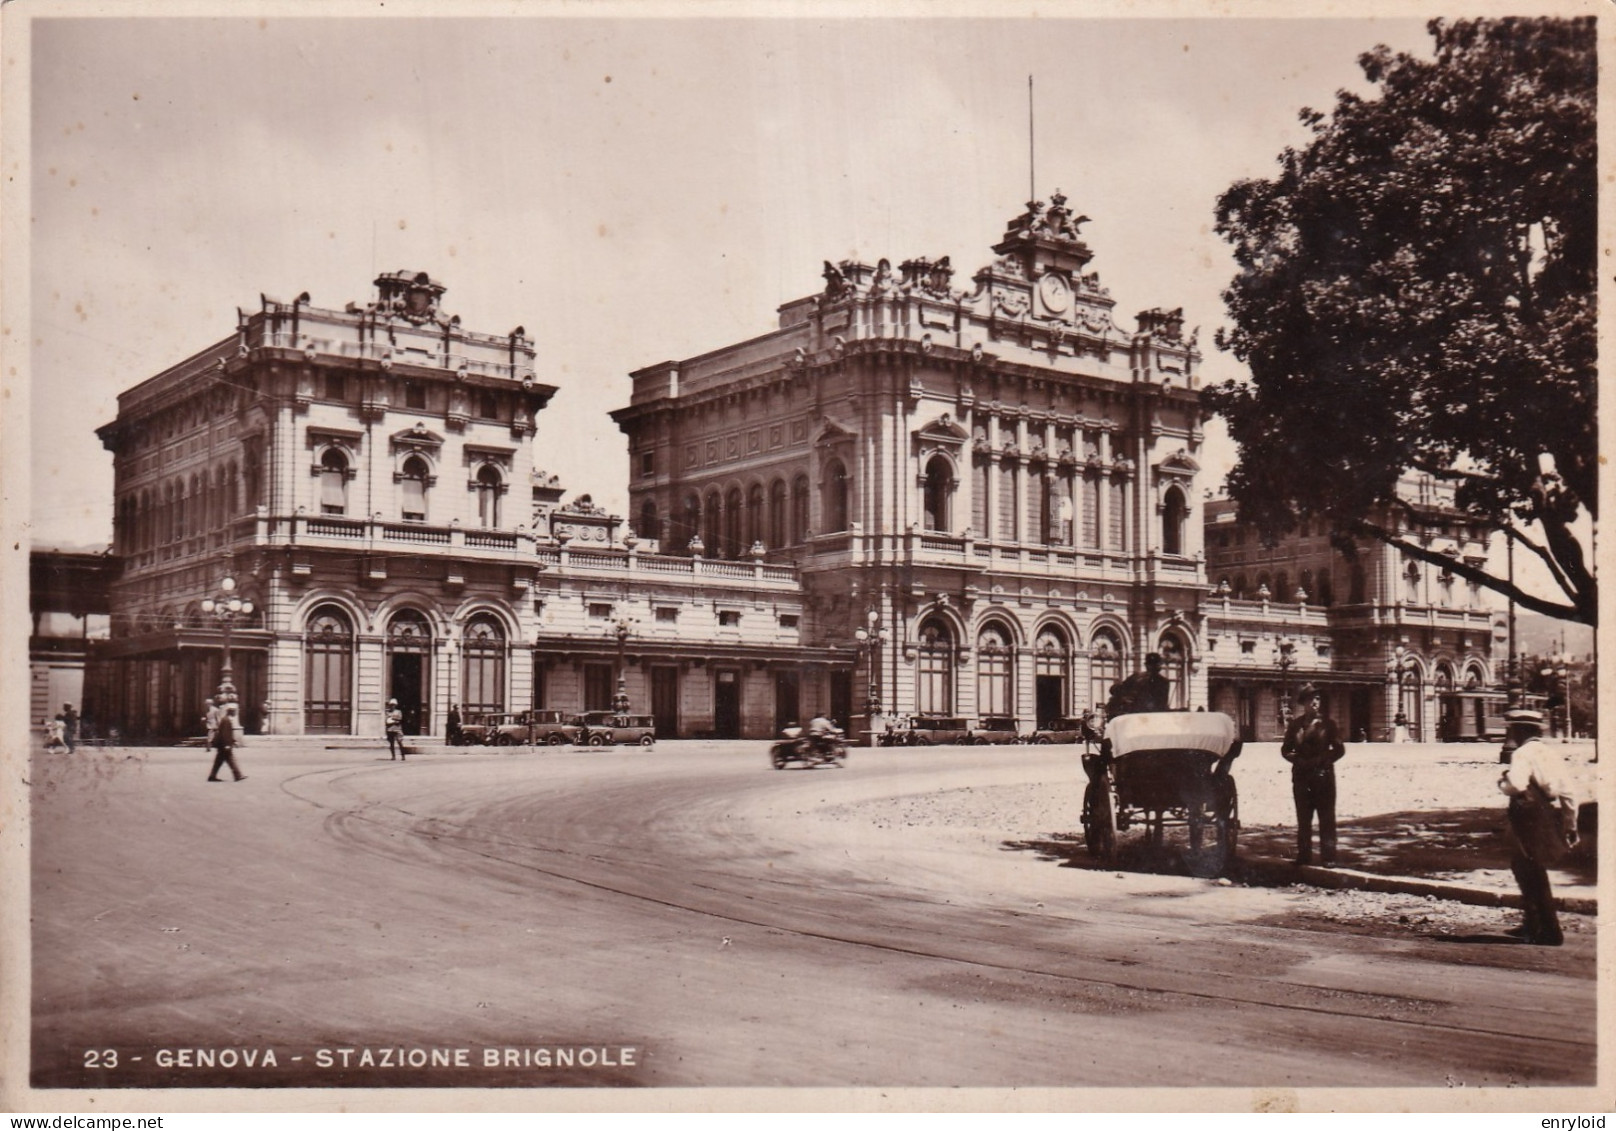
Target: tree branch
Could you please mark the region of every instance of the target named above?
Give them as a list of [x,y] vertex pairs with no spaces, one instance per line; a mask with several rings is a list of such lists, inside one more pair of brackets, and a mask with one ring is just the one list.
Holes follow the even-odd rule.
[[1596,612],[1580,601],[1570,604],[1559,604],[1526,592],[1519,587],[1484,570],[1431,550],[1367,520],[1360,520],[1353,525],[1353,531],[1389,545],[1416,559],[1448,570],[1459,576],[1502,594],[1528,610],[1560,619],[1574,620],[1592,625],[1597,623]]
[[1545,546],[1534,541],[1512,526],[1507,525],[1501,528],[1505,535],[1534,553],[1542,560],[1564,592],[1574,601],[1580,600],[1581,594],[1579,588],[1570,579],[1553,553]]

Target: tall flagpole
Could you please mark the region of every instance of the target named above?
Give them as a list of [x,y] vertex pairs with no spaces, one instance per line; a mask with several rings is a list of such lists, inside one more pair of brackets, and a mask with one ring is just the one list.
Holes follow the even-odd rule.
[[1029,201],[1036,200],[1035,157],[1034,124],[1034,99],[1033,76],[1029,73],[1028,80],[1029,155]]

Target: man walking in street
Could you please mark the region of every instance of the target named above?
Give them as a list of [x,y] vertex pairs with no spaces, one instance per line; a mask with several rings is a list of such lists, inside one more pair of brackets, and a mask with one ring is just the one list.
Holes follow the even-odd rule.
[[234,756],[237,725],[233,706],[227,704],[220,712],[217,726],[213,738],[213,743],[216,753],[207,781],[214,782],[221,780],[216,776],[221,766],[228,766],[232,773],[235,781],[242,781],[246,776],[239,769]]
[[1515,745],[1510,762],[1499,781],[1500,790],[1510,796],[1508,816],[1513,842],[1511,869],[1521,890],[1523,923],[1508,933],[1531,945],[1560,946],[1564,942],[1546,867],[1559,861],[1577,841],[1576,821],[1578,808],[1572,792],[1568,767],[1556,749],[1540,740],[1544,722],[1540,712],[1520,708],[1506,713],[1506,735]]
[[1293,796],[1297,815],[1298,850],[1295,863],[1300,866],[1311,864],[1312,825],[1316,813],[1319,826],[1319,861],[1326,867],[1334,865],[1336,850],[1336,786],[1333,764],[1345,755],[1345,749],[1335,723],[1319,713],[1319,693],[1309,682],[1301,687],[1298,698],[1303,711],[1288,724],[1280,754],[1292,767]]

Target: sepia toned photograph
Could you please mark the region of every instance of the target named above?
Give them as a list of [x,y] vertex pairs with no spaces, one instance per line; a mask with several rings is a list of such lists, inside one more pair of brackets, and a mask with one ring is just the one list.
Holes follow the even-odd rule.
[[3,1106],[12,1111],[498,1110],[1608,1111],[1615,1096],[1603,1045],[1597,659],[1599,56],[1613,45],[1603,5],[1453,9],[1148,5],[390,4],[103,5],[17,0],[3,13],[5,709]]

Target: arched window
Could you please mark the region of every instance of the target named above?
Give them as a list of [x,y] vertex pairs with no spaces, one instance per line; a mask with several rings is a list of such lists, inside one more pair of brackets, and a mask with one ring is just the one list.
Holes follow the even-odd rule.
[[1122,678],[1122,659],[1121,646],[1115,635],[1108,629],[1101,629],[1094,634],[1090,646],[1090,704],[1093,709],[1102,709],[1109,699],[1111,687]]
[[1014,682],[1014,654],[1009,633],[1002,625],[990,624],[981,629],[977,638],[978,714],[984,717],[1012,717],[1015,711]]
[[826,465],[822,493],[822,510],[827,533],[849,530],[849,480],[844,464],[838,459],[833,459]]
[[1287,571],[1281,570],[1277,575],[1274,582],[1272,595],[1275,602],[1288,603],[1294,600],[1295,595],[1294,590],[1290,585]]
[[743,540],[743,510],[742,495],[739,487],[732,487],[727,493],[725,500],[724,521],[724,556],[732,559],[739,558],[744,551]]
[[810,491],[809,480],[806,475],[797,475],[792,486],[791,544],[798,545],[803,544],[808,536],[810,507]]
[[175,540],[177,528],[175,492],[174,483],[165,483],[162,540],[165,545]]
[[304,729],[306,733],[349,734],[352,728],[353,626],[347,615],[337,606],[321,606],[310,615],[305,632],[304,645],[305,684]]
[[189,501],[186,485],[183,479],[177,483],[175,499],[176,504],[175,513],[175,537],[176,541],[183,541],[188,535],[187,519],[187,509]]
[[950,716],[953,712],[953,678],[954,644],[952,634],[946,622],[936,617],[923,621],[918,632],[916,670],[916,711],[921,716]]
[[1317,579],[1317,590],[1315,603],[1323,607],[1330,607],[1333,603],[1333,589],[1330,574],[1321,572]]
[[1187,507],[1183,491],[1176,485],[1168,488],[1165,494],[1162,515],[1162,552],[1168,555],[1181,556],[1185,553],[1184,544],[1184,530]]
[[939,454],[933,456],[926,464],[924,494],[924,514],[925,530],[947,532],[951,529],[951,507],[954,488],[953,467],[945,457]]
[[1304,569],[1301,573],[1298,580],[1298,588],[1304,596],[1298,598],[1313,604],[1318,604],[1315,586],[1315,581],[1312,571]]
[[706,497],[703,518],[704,527],[703,538],[707,555],[711,557],[721,557],[720,525],[721,509],[719,493],[710,490]]
[[1162,672],[1169,685],[1167,705],[1170,710],[1186,709],[1188,705],[1188,659],[1183,641],[1175,634],[1170,633],[1160,639],[1159,651],[1163,661]]
[[225,498],[226,512],[228,518],[234,518],[241,512],[238,503],[239,477],[236,462],[232,461],[228,464],[227,472]]
[[769,517],[769,524],[767,544],[770,549],[779,549],[787,544],[788,507],[789,508],[787,485],[783,479],[776,479],[770,486]]
[[501,497],[503,484],[499,471],[493,466],[486,464],[479,469],[476,478],[477,513],[479,525],[484,528],[498,528],[500,524]]
[[748,492],[746,544],[745,549],[749,553],[753,544],[763,541],[765,534],[764,501],[765,497],[763,487],[760,483],[752,485]]
[[660,535],[660,527],[657,514],[657,507],[654,500],[647,499],[642,503],[637,533],[641,539],[657,539]]
[[505,634],[499,621],[490,615],[480,615],[467,622],[462,635],[462,668],[461,711],[466,714],[502,714],[505,710]]
[[[346,513],[346,498],[348,475],[348,462],[345,456],[334,447],[325,451],[321,458],[320,489],[321,493],[320,500],[321,514],[342,515]],[[237,508],[232,507],[233,514]]]
[[427,517],[427,490],[429,471],[426,461],[420,455],[412,455],[405,460],[400,477],[401,499],[401,515],[404,521],[424,522]]
[[1039,726],[1050,725],[1054,720],[1068,716],[1069,708],[1070,649],[1065,633],[1055,626],[1047,626],[1038,633],[1035,645],[1035,693],[1037,721]]

